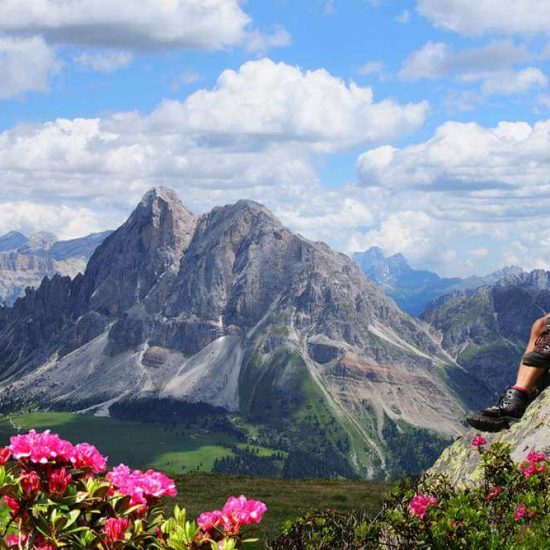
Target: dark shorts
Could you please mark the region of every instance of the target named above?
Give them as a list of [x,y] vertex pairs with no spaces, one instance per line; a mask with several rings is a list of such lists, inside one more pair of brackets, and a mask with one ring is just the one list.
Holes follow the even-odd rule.
[[546,330],[541,333],[537,338],[535,342],[534,350],[524,354],[522,361],[523,365],[541,368],[550,368],[550,318],[546,318]]

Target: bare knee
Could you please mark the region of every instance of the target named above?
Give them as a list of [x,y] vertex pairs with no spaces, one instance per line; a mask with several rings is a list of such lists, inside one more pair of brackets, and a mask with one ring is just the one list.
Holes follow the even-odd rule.
[[547,317],[543,317],[538,319],[533,323],[532,330],[535,332],[541,332],[546,329],[547,323]]

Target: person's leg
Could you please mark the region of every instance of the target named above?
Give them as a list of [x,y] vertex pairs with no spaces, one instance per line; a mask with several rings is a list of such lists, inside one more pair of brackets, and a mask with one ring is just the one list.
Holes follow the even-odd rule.
[[518,388],[523,388],[529,392],[532,392],[536,385],[536,384],[544,374],[544,369],[539,367],[532,367],[525,365],[521,362],[518,372],[516,382],[514,386]]
[[533,324],[529,340],[517,373],[516,384],[505,392],[499,399],[495,405],[479,411],[467,413],[466,420],[471,426],[484,431],[499,431],[507,428],[522,417],[532,399],[537,383],[550,367],[550,314],[538,320]]
[[[535,388],[536,384],[545,373],[545,369],[538,366],[525,365],[522,358],[518,371],[515,386],[513,387],[523,388],[530,392]],[[536,320],[532,327],[529,340],[524,354],[532,353],[535,348],[535,342],[540,335],[547,330],[547,320],[549,315],[544,316],[546,317]]]

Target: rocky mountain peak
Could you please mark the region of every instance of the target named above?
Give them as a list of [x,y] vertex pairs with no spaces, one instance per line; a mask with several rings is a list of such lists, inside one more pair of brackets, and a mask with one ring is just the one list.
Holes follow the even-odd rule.
[[127,221],[99,246],[91,258],[86,271],[83,284],[84,302],[99,312],[110,316],[118,314],[144,299],[167,271],[176,272],[194,233],[197,221],[197,216],[185,208],[173,190],[163,187],[155,187],[146,193]]
[[[215,209],[197,219],[168,188],[155,188],[146,194],[126,222],[95,250],[84,275],[73,280],[54,278],[17,302],[15,309],[0,313],[0,409],[13,409],[32,404],[50,406],[53,402],[71,410],[147,396],[207,403],[227,409],[258,425],[262,432],[308,449],[306,458],[290,458],[285,466],[288,475],[305,460],[324,475],[379,475],[390,467],[389,458],[407,448],[396,439],[398,432],[411,430],[435,444],[461,430],[463,374],[421,324],[404,313],[361,273],[351,259],[321,243],[310,242],[286,229],[267,208],[248,200]],[[422,470],[424,461],[409,467]]]
[[270,224],[282,227],[281,223],[269,209],[261,204],[251,200],[239,200],[236,203],[214,208],[211,212],[205,215],[204,222],[210,226],[219,224],[230,225],[234,225],[239,224],[248,226],[259,223]]
[[155,186],[146,192],[143,196],[139,204],[144,206],[150,208],[156,203],[160,201],[170,204],[171,203],[181,205],[181,202],[177,194],[171,189],[167,187],[163,186]]
[[48,232],[43,231],[35,233],[30,236],[25,244],[18,249],[18,252],[24,254],[42,254],[51,248],[57,240],[57,238],[55,234]]

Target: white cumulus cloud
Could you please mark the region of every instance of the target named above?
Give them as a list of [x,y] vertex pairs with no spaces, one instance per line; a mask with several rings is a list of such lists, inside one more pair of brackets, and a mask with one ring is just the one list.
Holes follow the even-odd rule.
[[43,92],[48,90],[50,77],[59,70],[60,66],[53,51],[40,37],[22,38],[12,38],[0,36],[0,99],[7,99],[20,96],[28,92]]
[[485,79],[482,84],[482,91],[487,95],[509,95],[522,94],[527,92],[534,88],[545,88],[548,84],[548,79],[544,73],[539,69],[535,67],[528,67],[518,71],[507,71],[493,75]]
[[[237,71],[223,71],[214,87],[196,91],[182,101],[164,101],[147,116],[134,112],[118,113],[100,118],[59,119],[40,124],[20,125],[0,133],[1,196],[16,196],[22,201],[58,205],[84,204],[93,211],[109,214],[109,221],[118,213],[122,217],[148,187],[163,183],[178,189],[185,203],[198,211],[242,197],[254,198],[282,210],[298,202],[312,208],[311,195],[325,195],[315,175],[315,158],[333,151],[344,151],[361,144],[374,143],[400,136],[423,123],[427,108],[425,103],[403,105],[391,100],[375,101],[371,89],[347,83],[323,70],[309,71],[265,59],[246,63]],[[315,210],[309,210],[310,228],[319,223],[326,228],[347,224],[349,229],[368,224],[370,213],[353,197],[337,194],[328,201],[319,200]],[[97,230],[106,226],[99,221]],[[305,221],[301,225],[305,231],[308,225]]]
[[92,0],[1,0],[0,5],[0,31],[17,34],[41,34],[49,41],[58,43],[134,49],[163,48],[170,47],[181,48],[218,49],[241,43],[245,36],[245,27],[250,21],[249,16],[243,12],[237,0]]
[[83,67],[88,68],[105,73],[111,73],[130,64],[133,58],[131,53],[124,51],[86,51],[76,57],[76,62]]
[[420,14],[432,21],[435,26],[467,35],[480,35],[490,33],[519,34],[550,33],[550,0],[417,0],[417,9]]
[[532,125],[525,122],[502,122],[491,129],[472,123],[448,122],[440,126],[430,140],[402,148],[382,147],[370,150],[359,157],[357,167],[361,179],[366,185],[397,186],[407,186],[428,189],[462,189],[479,190],[529,187],[534,193],[550,184],[550,120],[542,120]]
[[400,76],[405,79],[415,80],[422,78],[435,79],[449,76],[458,78],[464,81],[478,80],[492,74],[500,72],[520,62],[528,61],[532,56],[525,47],[508,40],[500,40],[475,48],[468,48],[456,51],[450,46],[442,42],[429,42],[419,49],[411,53],[402,66]]
[[243,141],[252,136],[257,148],[257,139],[293,141],[307,143],[324,152],[342,149],[366,142],[389,140],[418,128],[424,122],[428,108],[427,102],[400,104],[392,100],[375,101],[372,88],[358,86],[352,82],[348,84],[324,70],[304,71],[297,67],[264,59],[259,61],[245,63],[238,71],[226,70],[220,76],[214,89],[197,91],[182,102],[166,100],[150,117],[150,124],[189,130],[196,133],[222,137],[240,135]]

